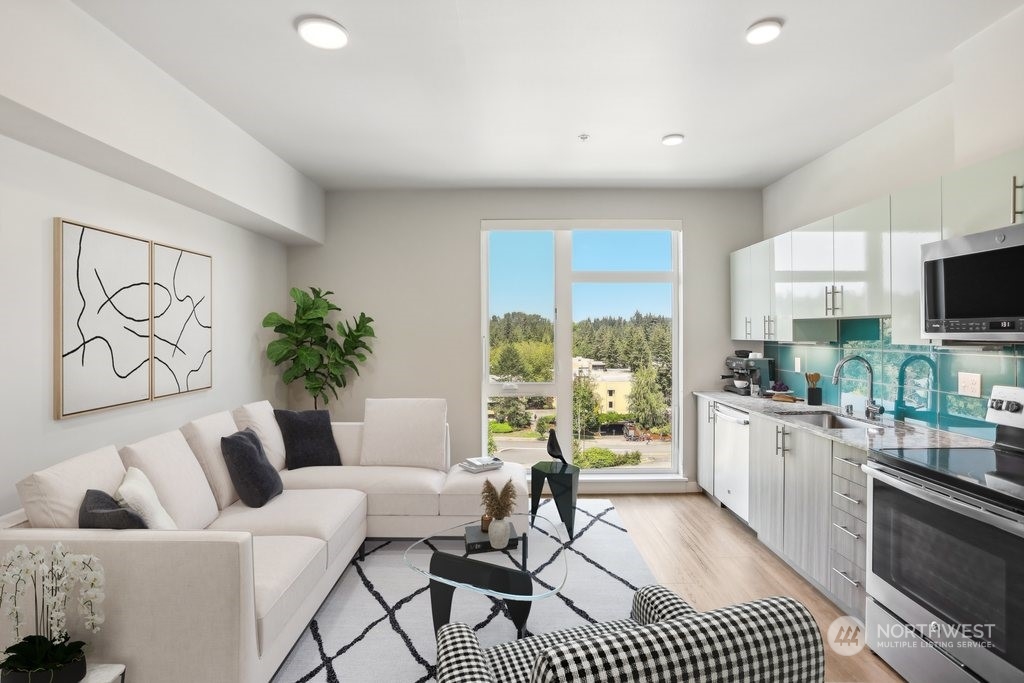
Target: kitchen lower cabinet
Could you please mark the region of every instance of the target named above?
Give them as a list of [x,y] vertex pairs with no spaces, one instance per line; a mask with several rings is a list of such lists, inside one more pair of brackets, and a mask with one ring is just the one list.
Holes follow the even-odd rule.
[[785,426],[782,436],[782,449],[785,462],[784,475],[783,554],[799,569],[822,586],[829,586],[830,511],[831,507],[832,459],[832,441],[806,430]]
[[784,461],[781,446],[783,425],[757,414],[750,414],[750,436],[749,469],[750,483],[749,524],[761,541],[776,551],[781,550],[783,542],[784,488]]
[[697,481],[699,486],[712,495],[714,495],[714,401],[702,396],[697,396]]

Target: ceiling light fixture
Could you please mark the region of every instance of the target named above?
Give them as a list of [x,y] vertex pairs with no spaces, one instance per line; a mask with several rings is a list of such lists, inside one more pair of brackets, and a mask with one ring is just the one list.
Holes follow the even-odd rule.
[[585,142],[590,139],[590,135],[585,133],[582,133],[577,136],[580,141]]
[[311,45],[324,49],[339,49],[345,47],[348,42],[348,35],[346,29],[336,21],[322,16],[303,16],[296,20],[295,28],[302,39]]
[[661,140],[662,144],[668,146],[676,146],[681,144],[684,140],[684,135],[682,134],[675,133],[665,135]]
[[747,29],[746,36],[747,42],[753,45],[760,45],[765,44],[774,40],[780,35],[782,29],[783,23],[780,19],[770,18],[756,22]]

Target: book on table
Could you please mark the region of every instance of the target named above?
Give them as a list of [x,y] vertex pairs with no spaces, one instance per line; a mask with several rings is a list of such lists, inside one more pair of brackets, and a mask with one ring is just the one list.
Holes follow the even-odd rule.
[[477,473],[499,469],[504,465],[503,461],[497,458],[482,457],[471,458],[459,463],[461,468],[472,473]]
[[[490,543],[488,533],[482,530],[480,524],[476,524],[465,527],[465,540],[466,552],[469,554],[494,551]],[[513,523],[509,522],[510,528],[510,532],[508,545],[501,550],[512,550],[518,547],[519,537],[517,534]]]

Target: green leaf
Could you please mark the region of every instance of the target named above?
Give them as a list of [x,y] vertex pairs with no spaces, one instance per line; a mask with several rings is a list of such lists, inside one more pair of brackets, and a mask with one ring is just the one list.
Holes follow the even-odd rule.
[[299,361],[294,361],[290,367],[284,372],[282,379],[285,384],[289,384],[300,377],[303,377],[307,372],[304,366]]
[[289,293],[290,297],[294,300],[298,309],[304,309],[312,304],[312,299],[309,294],[304,291],[297,288],[292,288]]
[[322,363],[322,359],[321,352],[315,348],[305,347],[300,347],[296,352],[298,361],[303,364],[307,371],[311,371],[316,370]]
[[262,327],[266,328],[269,327],[275,327],[279,325],[289,324],[289,321],[279,314],[280,313],[272,312],[265,316],[262,322]]
[[267,358],[276,364],[295,356],[295,344],[288,338],[276,340],[270,343],[267,348]]

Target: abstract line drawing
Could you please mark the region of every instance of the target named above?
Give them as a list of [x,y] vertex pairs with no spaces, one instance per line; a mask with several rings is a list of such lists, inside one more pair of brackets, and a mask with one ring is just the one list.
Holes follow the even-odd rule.
[[158,243],[153,243],[153,397],[158,398],[212,387],[212,260],[210,256]]
[[55,417],[59,419],[81,413],[150,399],[150,241],[55,218],[56,274],[58,280],[55,289],[55,331],[58,337],[55,347]]

